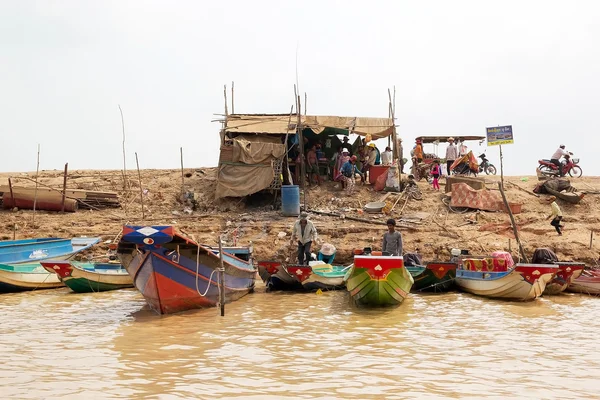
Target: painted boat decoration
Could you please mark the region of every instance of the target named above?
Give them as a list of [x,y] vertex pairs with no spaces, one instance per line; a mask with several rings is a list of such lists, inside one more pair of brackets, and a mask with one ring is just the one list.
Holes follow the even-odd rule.
[[69,259],[79,252],[87,249],[100,241],[100,238],[77,237],[72,239],[56,238],[44,238],[4,241],[0,241],[0,263],[5,264],[13,264],[30,263],[43,260]]
[[457,264],[452,262],[433,261],[424,265],[408,266],[406,267],[414,279],[414,284],[412,288],[412,292],[444,292],[448,291],[454,287],[456,274]]
[[484,297],[517,300],[532,300],[542,295],[548,282],[552,280],[559,270],[558,265],[540,264],[517,264],[510,268],[506,268],[506,260],[499,258],[464,258],[456,271],[456,285],[463,291]]
[[574,279],[572,283],[567,286],[567,291],[592,295],[600,295],[600,271],[596,270],[585,270],[579,278]]
[[[123,235],[118,245],[117,255],[133,280],[135,286],[142,294],[151,308],[160,314],[169,314],[192,309],[216,306],[219,300],[219,275],[217,270],[220,266],[219,251],[212,248],[200,245],[188,238],[175,232],[173,226],[123,226]],[[225,303],[239,299],[254,289],[255,270],[251,262],[242,259],[223,251]]]
[[414,282],[413,278],[404,266],[402,257],[392,256],[382,256],[380,252],[373,252],[366,254],[359,252],[355,252],[354,260],[354,264],[348,271],[345,278],[346,282],[346,287],[355,303],[362,306],[392,306],[401,304],[408,295]]
[[258,271],[261,278],[266,285],[268,291],[276,291],[281,290],[285,291],[296,290],[303,290],[302,283],[296,278],[290,275],[281,262],[275,261],[258,261]]
[[133,282],[127,271],[123,267],[120,263],[92,263],[68,261],[45,261],[40,264],[49,272],[57,275],[60,280],[73,291],[78,293],[97,292],[107,291],[125,288],[133,287]]
[[558,262],[555,264],[559,266],[559,270],[554,278],[547,284],[543,294],[546,295],[556,295],[565,291],[575,280],[581,276],[585,267],[585,263],[571,262]]
[[344,278],[350,267],[338,266],[334,266],[327,264],[322,264],[313,266],[299,265],[292,265],[285,267],[289,275],[291,276],[301,284],[303,289],[308,291],[325,290],[334,290],[343,289],[346,287]]
[[50,274],[38,262],[33,263],[9,265],[5,264],[0,264],[0,293],[5,293],[57,288],[64,286],[56,274]]

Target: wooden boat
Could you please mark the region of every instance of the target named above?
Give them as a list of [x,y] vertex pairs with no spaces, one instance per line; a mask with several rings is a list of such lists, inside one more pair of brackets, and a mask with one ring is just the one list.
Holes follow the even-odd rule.
[[363,254],[354,255],[354,263],[345,276],[347,290],[349,291],[352,298],[357,305],[370,306],[389,306],[401,304],[408,295],[414,282],[413,278],[403,264],[403,258],[395,256],[383,256],[378,253]]
[[572,204],[576,204],[578,203],[584,198],[585,194],[581,193],[569,192],[560,192],[547,187],[545,187],[546,192],[554,196]]
[[346,288],[344,279],[347,271],[350,267],[336,266],[332,266],[328,264],[308,266],[304,265],[292,265],[285,267],[289,275],[298,281],[302,285],[303,289],[308,291],[325,290],[336,290]]
[[561,293],[566,290],[569,285],[573,283],[575,279],[579,278],[582,274],[585,267],[585,263],[569,262],[558,262],[555,264],[559,266],[559,270],[554,278],[547,284],[543,294],[546,295],[556,295]]
[[11,264],[30,263],[35,261],[46,260],[69,259],[79,252],[87,249],[100,241],[100,238],[77,237],[72,239],[54,238],[44,238],[6,241],[0,241],[0,263],[5,264]]
[[0,264],[0,293],[4,293],[26,291],[57,288],[64,286],[56,274],[50,274],[37,262],[33,263],[10,265],[4,264]]
[[267,287],[267,291],[288,290],[302,290],[303,288],[302,283],[296,278],[290,275],[287,269],[283,266],[281,262],[273,261],[258,261],[258,269],[259,275]]
[[498,258],[464,258],[456,271],[456,285],[462,290],[476,295],[494,298],[517,300],[532,300],[542,295],[546,286],[559,271],[558,265],[542,264],[517,264],[510,268],[506,268],[506,260]]
[[454,286],[454,282],[456,275],[457,264],[452,262],[440,262],[436,261],[422,265],[408,266],[406,267],[412,276],[414,280],[412,291],[417,292],[424,292],[428,291],[435,292],[444,292],[449,290]]
[[582,293],[592,295],[600,295],[600,271],[596,270],[585,270],[579,278],[574,279],[572,283],[567,286],[567,291],[571,292]]
[[[216,306],[219,301],[219,272],[220,264],[219,251],[199,244],[188,238],[175,232],[173,226],[124,226],[122,236],[117,249],[117,255],[133,280],[135,286],[142,294],[152,309],[161,314],[169,314],[191,309]],[[237,300],[254,289],[255,270],[251,262],[239,258],[223,251],[224,280],[223,284],[226,303]]]
[[79,293],[109,291],[124,288],[133,287],[133,283],[132,279],[120,263],[91,263],[68,261],[46,261],[41,263],[45,270],[58,276],[61,281],[73,291]]

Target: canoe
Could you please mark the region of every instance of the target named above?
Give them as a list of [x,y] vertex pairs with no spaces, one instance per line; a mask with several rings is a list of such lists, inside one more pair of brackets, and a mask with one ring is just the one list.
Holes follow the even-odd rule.
[[[219,276],[220,260],[218,250],[197,244],[196,242],[176,232],[172,226],[127,226],[123,226],[123,234],[117,248],[117,255],[133,280],[134,285],[142,294],[151,308],[159,314],[169,314],[192,309],[216,306],[219,301]],[[255,270],[251,262],[239,258],[223,251],[224,282],[224,303],[234,302],[254,289]]]
[[44,238],[4,241],[0,241],[0,264],[11,264],[30,263],[34,261],[47,260],[63,260],[71,258],[77,253],[87,249],[100,241],[100,238],[77,237],[72,239],[58,238]]
[[133,281],[127,272],[120,263],[91,263],[68,261],[45,261],[40,264],[49,272],[57,275],[60,280],[73,291],[79,293],[110,291],[123,288],[133,287]]
[[456,273],[456,284],[462,291],[485,297],[525,301],[534,299],[542,295],[546,286],[559,271],[558,265],[542,264],[517,264],[509,269],[501,268],[506,265],[504,259],[477,258],[479,259],[462,259],[463,263],[458,266]]
[[452,262],[436,262],[438,261],[428,263],[423,266],[419,265],[406,267],[414,279],[414,283],[411,290],[414,292],[424,292],[428,291],[435,292],[445,292],[449,290],[454,286],[454,282],[456,275],[457,264]]
[[285,291],[298,290],[303,290],[302,283],[296,278],[290,275],[285,267],[283,266],[281,262],[275,261],[258,261],[258,271],[261,278],[266,285],[268,291],[276,291],[281,290]]
[[64,286],[56,274],[50,274],[38,262],[33,263],[12,265],[0,264],[0,293],[5,293],[46,289],[51,289]]
[[545,190],[550,194],[554,196],[572,204],[576,204],[580,202],[583,198],[584,194],[580,193],[570,192],[559,192],[555,190],[545,187]]
[[594,270],[585,270],[579,278],[574,279],[572,283],[567,287],[567,291],[572,292],[588,294],[593,295],[600,295],[600,271]]
[[336,290],[346,288],[344,279],[347,271],[350,267],[325,265],[319,265],[310,266],[302,265],[292,265],[285,267],[289,275],[293,277],[302,285],[303,289],[308,291],[325,290]]
[[543,294],[546,295],[556,295],[561,293],[566,290],[568,286],[574,282],[574,280],[580,277],[585,267],[585,263],[571,262],[558,262],[554,264],[559,265],[559,270],[554,278],[547,284]]
[[392,306],[401,304],[408,295],[414,282],[413,278],[403,264],[403,258],[395,256],[363,255],[354,255],[354,265],[348,271],[345,278],[347,290],[356,304],[362,306]]

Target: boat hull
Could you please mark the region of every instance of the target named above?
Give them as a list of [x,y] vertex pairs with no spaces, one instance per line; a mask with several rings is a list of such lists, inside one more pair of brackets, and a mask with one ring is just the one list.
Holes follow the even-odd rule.
[[547,284],[543,294],[546,295],[557,295],[565,291],[574,280],[580,277],[586,265],[582,263],[558,262],[559,270],[555,277]]
[[370,256],[357,255],[354,259],[354,264],[349,270],[346,275],[346,287],[352,298],[355,303],[360,306],[376,307],[383,306],[396,306],[402,303],[409,293],[414,281],[411,275],[404,266],[402,257]]
[[266,285],[268,291],[292,291],[303,290],[302,284],[295,278],[290,275],[280,262],[270,261],[258,261],[258,271],[261,278]]
[[414,267],[406,267],[413,277],[414,283],[411,290],[414,292],[446,292],[453,288],[455,284],[456,270],[457,264],[449,262],[431,262],[422,267],[418,266]]
[[578,278],[574,279],[572,283],[567,287],[567,291],[572,292],[593,295],[600,295],[600,272],[596,271],[586,271]]
[[491,271],[476,271],[466,270],[459,268],[456,273],[456,285],[463,291],[477,295],[492,298],[526,301],[535,299],[543,294],[547,283],[551,281],[558,271],[558,266],[543,264],[518,264],[508,271],[497,272]]
[[[117,250],[118,256],[131,277],[135,286],[142,294],[151,308],[160,314],[170,314],[192,309],[216,306],[219,301],[219,257],[210,249],[199,245],[189,239],[175,233],[173,228],[168,226],[148,227],[138,227],[124,226],[122,239]],[[254,287],[255,270],[250,263],[223,252],[224,278],[223,282],[224,294],[224,303],[234,301],[249,293]]]
[[6,293],[58,288],[64,286],[56,274],[49,273],[43,269],[39,263],[31,263],[33,264],[9,265],[0,265],[0,293]]
[[307,291],[326,290],[340,290],[346,288],[345,279],[344,279],[348,268],[340,267],[331,267],[327,269],[323,269],[318,266],[313,267],[301,265],[290,265],[285,268],[290,276],[291,276],[301,284],[303,289]]
[[42,266],[49,272],[56,273],[61,281],[73,291],[79,293],[98,292],[114,290],[133,287],[133,283],[132,279],[125,269],[120,264],[106,263],[81,263],[65,261],[57,261],[53,262],[41,262]]

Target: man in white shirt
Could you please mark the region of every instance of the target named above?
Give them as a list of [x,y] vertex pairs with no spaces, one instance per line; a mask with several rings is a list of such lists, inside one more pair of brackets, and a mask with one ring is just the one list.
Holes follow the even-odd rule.
[[393,154],[390,147],[386,147],[384,152],[382,152],[381,156],[381,160],[383,165],[391,165],[392,163],[393,158]]
[[456,146],[454,144],[454,138],[450,137],[448,140],[449,144],[446,150],[447,171],[447,175],[450,176],[450,170],[451,166],[458,157],[458,150]]
[[294,240],[297,241],[298,247],[298,264],[307,266],[311,256],[311,248],[312,242],[317,240],[317,231],[312,222],[307,220],[308,216],[306,212],[302,212],[299,217],[299,218],[295,223],[292,230],[292,235],[290,240],[290,244],[293,244]]
[[570,155],[568,154],[570,153],[565,150],[565,145],[560,144],[560,146],[555,152],[552,156],[550,160],[553,164],[557,166],[559,173],[560,177],[564,176],[563,171],[562,165],[560,161],[560,160],[563,156]]

